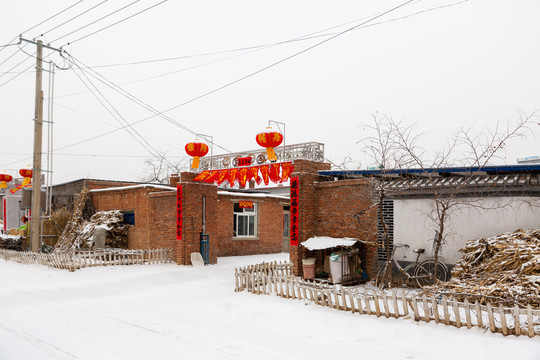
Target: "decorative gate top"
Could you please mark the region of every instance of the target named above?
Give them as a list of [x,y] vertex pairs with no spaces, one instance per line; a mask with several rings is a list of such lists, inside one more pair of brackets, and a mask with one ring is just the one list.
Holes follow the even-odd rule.
[[[214,170],[228,168],[232,168],[261,165],[271,163],[268,159],[266,149],[259,149],[248,151],[219,155],[209,156],[200,159],[200,163],[199,170]],[[290,162],[296,160],[308,160],[318,162],[324,162],[324,144],[316,142],[305,143],[283,146],[275,149],[275,153],[277,157],[277,162]]]

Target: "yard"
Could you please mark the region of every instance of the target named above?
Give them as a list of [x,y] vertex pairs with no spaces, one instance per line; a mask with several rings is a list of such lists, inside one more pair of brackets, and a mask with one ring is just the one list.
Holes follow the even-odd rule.
[[287,300],[274,296],[256,295],[246,292],[234,293],[234,268],[265,261],[286,260],[289,254],[218,258],[218,265],[197,268],[169,264],[120,266],[88,268],[72,272],[39,266],[0,261],[0,359],[305,359],[325,359],[339,357],[375,357],[379,359],[537,359],[540,353],[540,339],[493,334],[474,328],[468,330],[431,323],[419,323],[409,318],[395,319],[355,314],[314,305],[304,305],[304,300]]

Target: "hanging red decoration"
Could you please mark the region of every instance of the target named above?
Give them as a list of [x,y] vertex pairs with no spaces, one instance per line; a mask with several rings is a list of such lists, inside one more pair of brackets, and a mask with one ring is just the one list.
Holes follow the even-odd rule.
[[264,165],[259,167],[260,172],[265,185],[268,185],[269,183],[269,165]]
[[241,168],[238,173],[239,174],[239,178],[240,188],[244,188],[245,187],[248,180],[249,169],[247,168]]
[[204,178],[204,182],[209,183],[213,183],[218,179],[219,171],[220,170],[212,170],[210,174],[205,180]]
[[280,168],[281,168],[279,163],[275,163],[270,165],[269,173],[269,177],[271,181],[275,183],[279,183],[281,179],[280,174]]
[[200,161],[200,157],[204,157],[208,152],[209,151],[209,147],[205,143],[199,142],[196,139],[195,141],[190,143],[186,144],[185,149],[186,153],[189,155],[193,157],[192,165],[192,169],[197,169],[199,166]]
[[261,183],[262,179],[259,175],[259,167],[255,166],[251,167],[249,169],[251,176],[251,178],[255,180],[258,185]]
[[289,178],[291,173],[293,172],[294,168],[291,162],[286,162],[288,163],[282,163],[282,171],[281,182],[286,182]]
[[236,179],[237,179],[238,168],[231,168],[229,172],[229,183],[230,187],[233,187]]
[[210,171],[206,170],[202,172],[194,178],[194,181],[202,181],[208,177],[211,173]]
[[256,136],[256,140],[259,145],[263,147],[266,147],[267,151],[267,156],[269,160],[273,161],[277,161],[276,155],[273,148],[278,146],[282,143],[283,139],[283,135],[279,132],[275,131],[269,126],[266,130],[260,133]]
[[229,170],[227,169],[222,169],[224,170],[220,170],[217,180],[217,184],[220,185],[226,180],[228,179],[229,174]]
[[0,188],[5,188],[7,187],[7,183],[12,181],[13,177],[11,175],[5,174],[0,174]]

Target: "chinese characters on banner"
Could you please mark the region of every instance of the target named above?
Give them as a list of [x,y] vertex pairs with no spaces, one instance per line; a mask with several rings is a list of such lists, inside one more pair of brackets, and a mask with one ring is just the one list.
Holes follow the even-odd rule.
[[177,236],[177,240],[181,241],[182,239],[182,194],[182,185],[177,185],[177,225],[176,230]]
[[253,201],[239,201],[239,207],[243,209],[252,209],[254,208],[254,204]]
[[299,177],[292,177],[290,180],[290,220],[291,224],[290,233],[290,246],[298,246],[299,226],[298,228],[299,222]]

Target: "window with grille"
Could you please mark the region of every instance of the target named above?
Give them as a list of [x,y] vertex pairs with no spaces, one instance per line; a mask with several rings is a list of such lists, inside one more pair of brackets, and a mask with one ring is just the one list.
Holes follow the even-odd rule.
[[378,260],[387,260],[387,253],[385,244],[385,240],[383,222],[385,223],[388,231],[389,248],[390,256],[392,251],[393,245],[394,223],[394,201],[386,199],[382,201],[382,203],[378,206],[382,206],[382,221],[380,211],[377,212],[378,218]]

